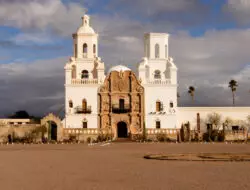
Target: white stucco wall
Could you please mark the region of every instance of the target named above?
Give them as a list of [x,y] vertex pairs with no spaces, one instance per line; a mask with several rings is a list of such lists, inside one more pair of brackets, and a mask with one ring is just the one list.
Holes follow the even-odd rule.
[[[88,123],[88,128],[97,128],[98,126],[98,121],[97,113],[98,115],[97,93],[99,86],[100,85],[68,85],[66,86],[65,95],[65,107],[66,112],[65,125],[66,128],[82,128],[82,123],[84,119],[86,119]],[[83,98],[87,100],[87,106],[91,106],[91,110],[92,110],[91,114],[79,114],[75,113],[74,109],[78,106],[82,107],[82,102]],[[72,100],[73,102],[73,108],[69,108],[69,101]]]
[[[145,93],[145,122],[146,128],[155,128],[156,119],[157,120],[161,121],[161,128],[174,128],[178,127],[176,122],[177,120],[176,115],[177,108],[176,110],[177,102],[176,98],[177,90],[177,89],[175,85],[174,86],[170,85],[144,85]],[[163,111],[161,111],[166,113],[164,113],[156,112],[156,102],[158,101],[162,102],[163,106]],[[172,101],[174,105],[174,109],[170,109],[170,102]]]

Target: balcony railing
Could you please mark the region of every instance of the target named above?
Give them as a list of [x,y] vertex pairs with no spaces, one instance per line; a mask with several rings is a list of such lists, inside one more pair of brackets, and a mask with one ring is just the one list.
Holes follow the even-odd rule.
[[71,83],[74,84],[81,84],[79,85],[84,84],[98,84],[98,80],[96,79],[72,79]]
[[125,104],[124,106],[120,106],[119,104],[113,104],[112,107],[112,112],[115,113],[119,114],[122,113],[126,113],[131,112],[131,109],[129,104]]
[[171,84],[171,80],[169,79],[161,80],[163,79],[155,79],[153,80],[148,80],[147,83],[150,84],[155,84],[164,85]]
[[75,108],[75,113],[82,114],[80,113],[86,114],[90,114],[92,111],[91,106],[89,106],[86,108],[84,108],[80,106],[79,106]]

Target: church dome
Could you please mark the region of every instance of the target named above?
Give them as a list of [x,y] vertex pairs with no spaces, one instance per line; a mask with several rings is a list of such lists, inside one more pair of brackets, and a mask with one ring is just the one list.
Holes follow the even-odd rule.
[[95,32],[92,27],[88,26],[82,26],[77,30],[77,34],[95,34]]
[[77,31],[77,34],[95,34],[95,31],[94,30],[89,24],[90,17],[88,15],[84,15],[82,18],[82,26],[79,27]]
[[122,65],[118,65],[116,66],[115,66],[111,68],[110,69],[108,73],[112,72],[113,71],[117,71],[118,72],[122,71],[122,72],[126,71],[130,71],[132,70],[127,67]]

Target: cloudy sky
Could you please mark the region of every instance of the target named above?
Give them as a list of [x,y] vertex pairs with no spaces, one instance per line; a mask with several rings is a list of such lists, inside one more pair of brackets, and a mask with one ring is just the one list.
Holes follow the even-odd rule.
[[[238,80],[239,86],[236,93],[236,106],[250,106],[250,0],[122,0],[0,0],[0,117],[4,117],[14,111],[24,109],[34,115],[44,115],[49,112],[57,113],[64,106],[64,65],[72,54],[72,35],[77,29],[81,22],[81,17],[86,11],[91,17],[91,23],[100,36],[99,53],[106,65],[106,71],[110,66],[123,63],[133,69],[143,56],[143,35],[147,32],[163,32],[170,33],[170,53],[179,69],[178,73],[180,98],[180,106],[232,106],[232,98],[228,83],[232,79]],[[196,88],[194,105],[191,102],[187,90],[191,84]]]

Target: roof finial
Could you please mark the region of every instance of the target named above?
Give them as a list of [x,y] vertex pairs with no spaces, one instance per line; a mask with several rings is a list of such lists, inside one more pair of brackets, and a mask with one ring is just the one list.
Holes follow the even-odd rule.
[[89,26],[89,19],[90,19],[88,15],[85,14],[82,18],[82,25],[85,26]]

